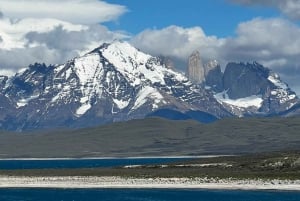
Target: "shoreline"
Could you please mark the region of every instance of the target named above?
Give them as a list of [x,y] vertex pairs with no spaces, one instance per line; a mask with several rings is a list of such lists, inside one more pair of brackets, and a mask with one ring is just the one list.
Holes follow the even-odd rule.
[[200,189],[233,190],[269,190],[292,191],[300,191],[300,180],[279,180],[275,179],[269,180],[263,180],[259,179],[255,180],[220,179],[206,178],[135,178],[113,177],[77,176],[45,177],[11,176],[0,176],[0,188],[56,188],[65,189],[104,188],[108,188],[141,189]]

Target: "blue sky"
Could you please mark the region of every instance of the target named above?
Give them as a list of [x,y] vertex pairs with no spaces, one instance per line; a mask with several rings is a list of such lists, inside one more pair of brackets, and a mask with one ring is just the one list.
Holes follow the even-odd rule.
[[262,17],[266,18],[279,16],[281,14],[275,9],[261,6],[247,7],[231,3],[226,0],[151,0],[147,1],[143,0],[107,0],[109,3],[125,5],[129,11],[115,21],[104,23],[112,30],[125,30],[132,34],[136,34],[146,29],[151,28],[160,29],[171,25],[175,25],[185,27],[189,27],[200,26],[204,29],[206,34],[211,35],[215,35],[219,37],[224,37],[234,35],[237,25],[242,22],[250,20],[256,17]]
[[104,42],[110,42],[114,40],[125,40],[141,50],[154,56],[161,55],[167,56],[179,62],[178,69],[183,71],[186,67],[185,63],[189,55],[195,50],[199,51],[204,62],[215,59],[220,63],[223,69],[229,61],[241,62],[251,62],[256,61],[278,73],[295,90],[300,94],[300,0],[22,0],[0,0],[0,74],[12,75],[18,70],[36,62],[44,62],[48,64],[55,64],[62,63],[76,56],[81,55],[99,46]]

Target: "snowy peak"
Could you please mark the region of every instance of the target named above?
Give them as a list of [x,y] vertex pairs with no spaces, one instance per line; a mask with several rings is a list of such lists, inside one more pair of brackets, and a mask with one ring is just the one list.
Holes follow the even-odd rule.
[[107,56],[108,57],[112,58],[112,60],[124,59],[127,61],[131,59],[133,62],[134,60],[136,64],[137,63],[145,64],[152,56],[149,55],[142,52],[138,50],[127,42],[124,42],[116,41],[108,45],[107,46],[107,47],[102,49],[102,50],[104,54],[103,54],[108,60]]
[[157,83],[164,84],[164,79],[163,75],[165,71],[165,67],[160,65],[158,59],[146,54],[139,51],[128,43],[126,42],[115,42],[100,50],[104,58],[108,59],[108,62],[115,66],[116,70],[118,70],[121,74],[127,78],[132,82],[134,86],[141,84],[140,80],[145,80],[149,81],[153,83]]

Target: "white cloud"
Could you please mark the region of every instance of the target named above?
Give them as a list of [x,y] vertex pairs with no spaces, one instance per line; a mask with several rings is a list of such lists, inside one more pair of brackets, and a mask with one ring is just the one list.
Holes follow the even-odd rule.
[[30,64],[37,62],[44,62],[48,64],[64,63],[66,61],[80,54],[80,53],[88,51],[100,45],[104,42],[109,42],[115,39],[121,39],[126,38],[126,35],[119,33],[110,31],[105,27],[99,24],[91,25],[80,25],[54,19],[25,19],[14,22],[5,17],[0,20],[0,66],[2,71],[5,72],[15,71]]
[[160,30],[155,29],[153,30],[149,29],[144,31],[140,33],[131,40],[131,43],[137,47],[149,53],[156,55],[164,55],[169,56],[176,57],[185,61],[189,55],[196,49],[201,49],[201,53],[203,58],[217,58],[217,52],[218,48],[222,45],[224,41],[219,39],[214,36],[206,36],[203,30],[199,27],[185,28],[177,26],[170,26]]
[[32,19],[34,18],[23,19],[15,22],[7,18],[2,18],[0,21],[0,35],[2,39],[1,49],[5,49],[9,50],[15,48],[23,48],[27,42],[25,38],[25,35],[30,32],[45,33],[49,32],[60,26],[66,31],[81,31],[89,28],[86,26],[73,24],[59,20],[53,19]]
[[98,46],[102,43],[111,41],[115,39],[122,39],[127,37],[124,34],[110,31],[98,23],[114,20],[127,11],[126,7],[114,4],[110,4],[100,0],[6,0],[0,0],[0,71],[8,74],[28,65],[37,62],[43,62],[50,64],[62,63],[73,57],[78,56],[80,53],[88,51]]
[[291,86],[295,86],[299,84],[295,82],[295,76],[300,80],[300,65],[299,61],[300,51],[300,28],[291,22],[279,18],[267,19],[256,18],[250,21],[239,24],[237,28],[235,37],[222,38],[218,38],[214,36],[207,36],[200,27],[185,28],[174,26],[169,27],[159,30],[147,30],[142,32],[132,39],[133,44],[142,50],[157,55],[161,54],[177,58],[186,61],[188,55],[194,50],[198,49],[204,60],[215,59],[219,60],[223,66],[230,61],[243,61],[248,62],[257,61],[281,74]]
[[0,11],[7,17],[13,19],[36,18],[48,18],[57,19],[74,23],[83,24],[94,24],[109,21],[115,20],[127,11],[126,7],[119,5],[106,3],[106,2],[98,0],[25,0],[0,0]]
[[266,6],[277,8],[279,10],[287,16],[293,19],[299,20],[300,18],[300,1],[298,0],[231,0],[231,2],[235,3],[249,6],[253,5]]
[[233,38],[228,38],[221,51],[222,55],[225,59],[257,60],[272,63],[274,63],[273,67],[277,66],[278,67],[285,66],[290,62],[290,64],[297,65],[295,59],[299,57],[300,53],[300,28],[294,24],[290,23],[289,21],[278,18],[268,19],[257,18],[250,21],[242,23],[238,26],[236,33],[237,33],[237,37]]
[[285,14],[290,17],[294,19],[298,19],[299,21],[300,17],[300,1],[298,0],[289,0],[287,1],[281,1],[281,3],[279,5],[280,10]]

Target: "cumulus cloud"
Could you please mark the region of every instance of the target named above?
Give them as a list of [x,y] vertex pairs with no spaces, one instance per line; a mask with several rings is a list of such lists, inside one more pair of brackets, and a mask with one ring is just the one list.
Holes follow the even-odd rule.
[[26,67],[30,64],[37,62],[43,63],[54,64],[59,60],[63,60],[67,58],[72,58],[72,57],[77,55],[78,54],[74,51],[68,52],[61,52],[54,50],[52,50],[46,47],[40,46],[36,46],[38,47],[33,47],[25,49],[26,48],[19,48],[12,50],[14,51],[6,50],[1,50],[0,48],[0,62],[1,60],[0,66],[6,68],[0,68],[6,72],[10,74],[12,74],[9,72],[16,72],[18,69]]
[[247,5],[249,6],[253,5],[266,6],[277,8],[279,10],[287,16],[288,16],[293,19],[300,20],[300,1],[298,0],[230,0],[231,2],[243,5]]
[[91,25],[78,25],[54,19],[25,19],[15,22],[14,22],[6,18],[1,20],[0,21],[0,37],[3,41],[0,41],[1,46],[0,51],[0,66],[3,72],[7,72],[16,71],[20,68],[36,62],[44,62],[48,64],[52,64],[63,63],[68,60],[100,45],[104,42],[109,42],[113,40],[126,38],[125,34],[110,31],[105,27],[99,24]]
[[52,64],[63,63],[72,58],[88,51],[100,45],[104,42],[109,42],[116,39],[123,39],[127,37],[125,34],[110,31],[98,23],[114,20],[127,11],[126,7],[120,5],[112,4],[99,0],[38,0],[0,0],[0,72],[8,74],[28,65],[37,62],[44,62],[47,64]]
[[299,65],[297,61],[300,54],[300,28],[286,20],[278,18],[270,19],[266,19],[256,18],[256,19],[246,22],[240,24],[237,29],[237,37],[233,38],[227,38],[226,41],[220,50],[221,57],[227,60],[257,60],[275,68],[279,68],[287,66],[297,66]]
[[[248,62],[257,61],[279,73],[284,78],[293,86],[298,84],[294,81],[300,78],[300,65],[299,61],[300,51],[300,28],[294,24],[286,20],[278,18],[266,19],[257,18],[250,21],[239,24],[237,28],[235,37],[219,38],[212,36],[207,36],[200,27],[185,28],[174,26],[169,27],[159,30],[147,30],[142,32],[132,39],[132,43],[140,49],[155,55],[164,55],[178,58],[185,61],[190,53],[195,50],[199,50],[204,60],[215,59],[219,60],[223,67],[228,61],[241,61]],[[186,66],[182,66],[184,69]]]
[[80,31],[88,28],[88,26],[79,25],[73,24],[59,20],[53,19],[24,19],[16,21],[12,21],[11,19],[7,18],[2,18],[4,19],[0,19],[0,35],[3,39],[3,43],[0,48],[2,49],[23,48],[26,41],[24,37],[27,33],[32,32],[44,33],[52,30],[59,26],[63,27],[64,30],[69,31]]
[[13,19],[36,18],[48,18],[57,19],[74,23],[83,24],[94,24],[109,21],[116,20],[119,16],[123,14],[127,11],[126,7],[120,5],[105,3],[107,2],[96,0],[31,0],[21,1],[19,0],[0,0],[0,11],[6,16]]
[[106,27],[99,25],[92,25],[85,29],[78,31],[68,31],[63,28],[63,26],[59,26],[48,32],[43,33],[35,32],[28,32],[25,36],[27,42],[26,46],[30,46],[32,44],[36,44],[39,46],[45,46],[51,49],[58,50],[63,52],[68,51],[76,51],[87,50],[93,46],[94,44],[99,46],[102,42],[110,42],[116,39],[120,39],[126,36],[121,34],[110,32]]
[[156,55],[163,55],[167,56],[176,57],[185,61],[189,55],[196,49],[201,49],[201,53],[203,58],[217,58],[218,54],[217,51],[219,47],[221,47],[224,41],[214,36],[206,36],[204,32],[201,27],[184,28],[177,26],[170,26],[160,30],[154,29],[149,29],[142,32],[133,38],[132,37],[131,43],[137,47],[151,54]]

